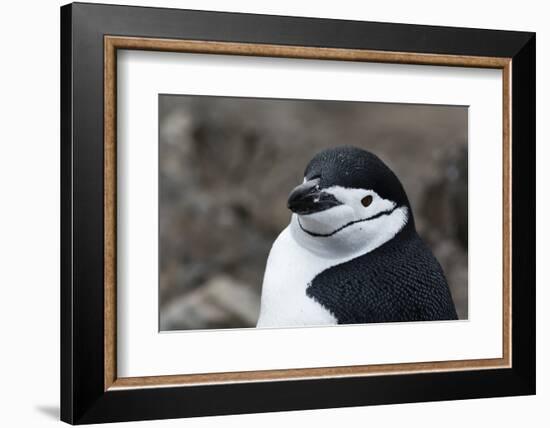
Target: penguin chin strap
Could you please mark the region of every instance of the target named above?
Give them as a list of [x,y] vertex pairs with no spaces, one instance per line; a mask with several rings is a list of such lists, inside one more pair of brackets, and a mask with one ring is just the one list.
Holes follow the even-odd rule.
[[395,207],[376,213],[376,214],[366,218],[351,221],[338,228],[331,232],[327,233],[316,233],[308,230],[304,228],[300,220],[298,215],[297,221],[299,226],[302,231],[313,237],[330,237],[334,235],[348,227],[358,223],[374,220],[385,215],[392,214],[396,209]]
[[319,257],[336,259],[353,257],[373,250],[391,239],[404,228],[408,220],[408,209],[404,206],[383,210],[369,217],[352,221],[329,233],[324,234],[311,232],[305,229],[298,215],[293,215],[290,226],[290,231],[293,238],[300,246]]

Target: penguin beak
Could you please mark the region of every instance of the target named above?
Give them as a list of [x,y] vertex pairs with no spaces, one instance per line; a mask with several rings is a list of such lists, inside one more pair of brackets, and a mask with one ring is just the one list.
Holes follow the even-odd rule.
[[315,179],[309,180],[294,188],[291,192],[288,199],[288,208],[293,212],[299,215],[305,215],[323,211],[342,204],[334,196],[321,190],[319,185],[320,179]]

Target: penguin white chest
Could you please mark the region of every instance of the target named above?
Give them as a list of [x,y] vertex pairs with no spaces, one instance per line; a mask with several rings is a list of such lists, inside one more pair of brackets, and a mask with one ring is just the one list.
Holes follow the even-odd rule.
[[324,307],[306,294],[307,287],[316,275],[341,261],[333,260],[320,257],[308,251],[296,243],[287,227],[279,236],[273,245],[267,263],[262,289],[261,309],[257,327],[268,327],[303,326],[338,324],[336,318]]

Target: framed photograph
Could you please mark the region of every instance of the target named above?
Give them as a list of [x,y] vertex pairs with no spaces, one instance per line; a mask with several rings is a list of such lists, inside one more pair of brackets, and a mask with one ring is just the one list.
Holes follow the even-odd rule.
[[61,225],[61,419],[75,424],[535,394],[535,37],[534,33],[87,4],[76,4],[61,7]]

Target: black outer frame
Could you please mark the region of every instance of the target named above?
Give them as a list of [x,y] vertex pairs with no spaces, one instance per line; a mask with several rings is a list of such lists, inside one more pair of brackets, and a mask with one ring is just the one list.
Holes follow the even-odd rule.
[[[338,407],[535,394],[535,33],[319,19],[76,3],[61,7],[61,420],[75,424]],[[321,379],[104,391],[103,190],[103,35],[108,35],[346,48],[440,54],[506,57],[512,58],[512,208],[512,369],[502,369],[329,379]]]

